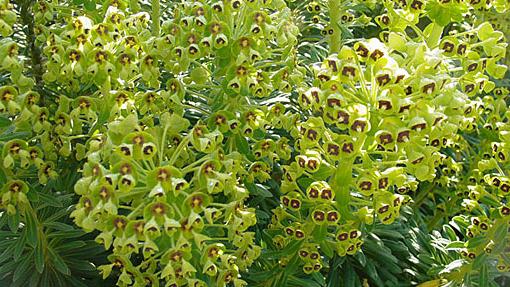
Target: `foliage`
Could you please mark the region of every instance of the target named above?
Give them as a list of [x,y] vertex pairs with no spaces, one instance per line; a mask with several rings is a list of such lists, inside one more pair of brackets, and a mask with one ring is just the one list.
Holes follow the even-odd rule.
[[3,156],[0,171],[0,276],[7,286],[405,286],[494,286],[507,284],[510,261],[508,250],[510,171],[509,80],[506,76],[509,1],[388,0],[342,1],[227,0],[217,1],[54,0],[50,1],[0,0],[0,147]]

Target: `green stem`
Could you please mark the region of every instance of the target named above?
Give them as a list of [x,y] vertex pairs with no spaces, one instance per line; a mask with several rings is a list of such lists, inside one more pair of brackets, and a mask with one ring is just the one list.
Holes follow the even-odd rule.
[[419,209],[419,208],[423,202],[434,188],[436,184],[432,183],[427,189],[422,189],[418,195],[417,196],[414,205],[414,209]]
[[221,241],[231,241],[231,239],[227,237],[220,237],[216,238],[206,239],[206,241],[216,241],[214,240]]
[[228,229],[229,227],[229,225],[222,224],[218,224],[212,223],[214,224],[205,224],[205,226],[210,227],[226,228]]
[[333,53],[337,53],[340,51],[341,43],[341,30],[339,25],[341,18],[341,0],[328,0],[328,8],[330,19],[330,24],[333,30],[333,34],[330,37],[330,45],[329,49],[331,55]]
[[194,109],[198,111],[203,113],[204,114],[208,115],[211,112],[209,112],[204,109],[197,106],[195,106],[187,104],[181,104],[185,107],[186,107],[190,109]]
[[153,0],[152,3],[152,35],[156,37],[158,37],[160,33],[160,1],[158,0]]
[[159,153],[159,163],[160,165],[163,161],[165,148],[166,147],[165,142],[166,144],[166,135],[169,128],[169,126],[165,126],[164,129],[161,142]]
[[177,147],[169,161],[169,165],[173,165],[178,158],[180,154],[185,148],[188,145],[191,135],[187,135],[189,136],[184,137],[180,143]]
[[210,159],[210,158],[205,156],[198,160],[197,160],[194,162],[181,169],[181,172],[184,174],[190,173],[189,172],[200,168],[197,166],[199,165],[206,161]]
[[444,27],[436,23],[434,23],[433,22],[431,31],[428,32],[430,33],[427,38],[427,43],[430,48],[434,48],[438,46],[440,42],[442,34],[443,34]]
[[501,176],[506,176],[506,174],[502,168],[500,167],[499,163],[496,162],[495,165],[496,170],[500,173]]
[[333,182],[332,181],[331,185],[334,190],[335,188],[337,209],[338,209],[343,218],[349,219],[353,217],[349,209],[349,205],[351,200],[350,189],[352,178],[353,163],[353,159],[348,159],[344,162],[341,162],[332,178]]
[[443,212],[437,212],[434,216],[429,222],[427,225],[428,230],[430,231],[434,230],[437,224],[445,215]]
[[33,222],[37,227],[37,238],[38,244],[41,244],[41,247],[43,251],[44,262],[48,262],[48,250],[49,246],[48,239],[45,234],[43,225],[39,219],[37,214],[35,210],[33,209],[31,205],[28,205],[28,211],[25,216],[30,216],[33,218]]
[[176,212],[179,216],[180,218],[184,218],[183,213],[182,215],[180,208],[176,205],[178,204],[172,203],[171,204],[171,205]]
[[[20,12],[22,23],[25,28],[26,39],[27,43],[27,47],[30,53],[31,63],[31,70],[35,83],[37,91],[38,90],[42,89],[43,83],[42,74],[43,76],[43,65],[42,61],[41,50],[36,43],[36,36],[34,30],[34,15],[32,11],[32,6],[33,4],[31,0],[23,0],[20,6],[21,7]],[[40,93],[40,105],[44,106],[44,93]]]
[[144,203],[142,203],[138,205],[134,210],[129,213],[127,217],[128,219],[132,219],[136,218],[137,215],[138,217],[139,212],[143,210],[144,207],[145,209],[146,204]]
[[127,193],[123,193],[118,195],[118,198],[121,199],[127,197],[136,196],[142,194],[148,193],[150,190],[149,191],[146,187],[142,187],[140,188],[135,188],[131,191]]

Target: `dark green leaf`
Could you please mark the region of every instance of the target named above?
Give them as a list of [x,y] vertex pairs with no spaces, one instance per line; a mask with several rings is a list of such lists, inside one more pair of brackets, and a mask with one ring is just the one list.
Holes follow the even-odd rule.
[[21,139],[30,136],[30,133],[26,132],[7,132],[7,131],[2,134],[0,134],[0,141],[8,141],[12,139]]
[[40,240],[35,249],[35,254],[34,259],[36,270],[39,272],[37,273],[42,273],[45,264],[44,251],[42,245],[42,240],[41,242]]
[[16,262],[20,259],[24,249],[27,237],[26,232],[22,232],[21,236],[17,239],[14,245],[13,258]]
[[63,206],[61,202],[54,196],[51,194],[43,192],[39,192],[38,194],[39,200],[45,203],[49,206],[57,207],[61,207]]
[[93,11],[96,9],[96,2],[93,0],[83,0],[84,6],[86,10]]
[[273,194],[264,186],[260,184],[256,184],[245,181],[245,184],[251,195],[255,196],[259,196],[267,198],[273,197]]
[[354,256],[358,261],[360,264],[360,265],[364,267],[366,264],[367,260],[365,254],[364,255],[363,251],[358,251],[360,252],[357,252]]
[[488,286],[489,284],[488,268],[487,264],[483,264],[481,267],[479,275],[479,283],[478,281],[479,286]]
[[27,223],[25,227],[25,231],[27,239],[27,242],[30,246],[35,247],[37,243],[38,236],[37,234],[37,230],[38,226],[37,225],[37,221],[33,218],[31,213],[26,213],[25,217],[27,221]]
[[474,248],[478,246],[479,246],[487,241],[487,238],[484,236],[478,236],[480,237],[475,237],[468,240],[467,244],[467,248]]
[[70,231],[74,230],[74,227],[70,225],[60,222],[47,222],[43,224],[45,225],[44,226],[49,228],[52,229],[60,231]]
[[74,249],[75,249],[79,250],[81,247],[86,246],[86,243],[83,241],[68,241],[70,242],[66,242],[55,247],[55,250],[58,250],[60,254],[61,253],[64,251],[68,251]]
[[372,279],[377,285],[378,286],[384,286],[384,285],[373,262],[371,261],[367,261],[366,268],[366,270],[368,277]]
[[250,148],[248,143],[245,137],[238,134],[238,135],[235,136],[235,143],[238,151],[242,154],[246,156],[250,155]]
[[465,243],[461,241],[456,241],[449,243],[446,247],[447,250],[452,249],[456,249],[463,248],[465,247]]
[[473,262],[473,268],[476,269],[480,268],[482,266],[487,264],[487,256],[484,252],[484,254],[479,254],[481,255],[477,256]]
[[49,249],[51,256],[51,260],[56,270],[57,270],[61,273],[66,275],[70,275],[70,271],[67,265],[64,261],[60,255],[53,251],[53,249]]
[[9,227],[12,232],[17,233],[17,232],[19,228],[20,221],[20,217],[19,212],[18,212],[13,215],[8,216],[8,223]]
[[325,240],[324,240],[320,242],[321,251],[325,253],[324,254],[328,257],[331,258],[334,256],[334,251],[332,247],[332,245],[329,241]]
[[347,264],[345,269],[343,273],[344,285],[346,287],[355,287],[355,283],[357,280],[358,279],[356,274],[353,269],[351,264]]
[[15,270],[13,276],[13,281],[17,281],[21,279],[22,278],[27,278],[31,275],[30,272],[28,272],[31,266],[32,257],[32,253],[22,258]]
[[448,225],[444,225],[443,228],[444,231],[447,235],[449,239],[453,241],[458,239],[456,235],[454,230]]
[[0,128],[4,128],[10,125],[11,125],[11,123],[10,119],[7,118],[3,116],[0,116]]

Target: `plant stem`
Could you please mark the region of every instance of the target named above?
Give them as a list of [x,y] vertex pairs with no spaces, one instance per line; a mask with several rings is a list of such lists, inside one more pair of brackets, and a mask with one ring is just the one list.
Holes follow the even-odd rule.
[[[31,0],[23,0],[20,6],[21,7],[20,12],[22,23],[25,28],[26,39],[31,58],[31,63],[32,75],[35,81],[36,89],[40,91],[42,89],[43,81],[42,77],[43,71],[41,52],[40,48],[36,44],[36,38],[34,30],[34,16],[32,12],[32,4],[33,4]],[[40,93],[40,105],[44,107],[44,93]]]
[[340,164],[339,167],[334,174],[331,181],[331,186],[334,186],[337,200],[337,207],[342,217],[348,219],[352,218],[352,215],[349,210],[349,205],[351,200],[350,189],[350,185],[352,181],[353,159],[348,159]]
[[413,207],[415,208],[413,209],[419,209],[421,205],[423,202],[432,191],[435,187],[435,183],[433,183],[426,189],[421,189],[417,196]]
[[180,154],[187,146],[190,140],[191,135],[187,135],[189,136],[184,137],[180,143],[175,150],[170,159],[168,162],[169,165],[173,165],[178,158]]
[[160,33],[160,1],[158,0],[152,0],[152,32],[153,36],[158,37]]
[[139,215],[140,211],[141,211],[145,208],[146,204],[144,203],[140,203],[135,209],[130,212],[127,216],[128,219],[134,219]]
[[340,51],[341,43],[341,30],[339,25],[341,16],[340,12],[341,0],[328,0],[328,8],[330,19],[330,23],[332,30],[333,28],[333,33],[330,37],[330,43],[329,48],[330,54],[334,53],[338,53]]

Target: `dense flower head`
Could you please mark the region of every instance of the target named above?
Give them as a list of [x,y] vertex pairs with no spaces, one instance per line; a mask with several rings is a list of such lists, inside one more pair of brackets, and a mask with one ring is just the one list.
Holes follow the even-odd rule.
[[[455,177],[463,169],[457,158],[451,157],[450,150],[459,150],[464,142],[460,134],[470,134],[480,131],[487,121],[499,122],[500,130],[503,110],[487,103],[499,103],[500,108],[506,106],[505,100],[498,101],[505,93],[491,80],[503,77],[506,68],[498,62],[505,57],[506,45],[502,40],[503,34],[495,31],[490,24],[484,23],[462,33],[456,33],[440,38],[435,45],[427,38],[417,37],[411,41],[409,33],[390,21],[399,21],[406,9],[412,12],[406,21],[416,21],[424,11],[425,3],[417,1],[399,10],[388,1],[386,7],[388,15],[379,16],[374,20],[383,30],[381,37],[354,42],[353,46],[344,46],[313,67],[314,80],[311,86],[302,86],[298,91],[297,100],[304,115],[291,131],[296,152],[295,161],[287,161],[283,167],[281,207],[276,208],[270,230],[284,237],[274,237],[281,249],[298,239],[317,248],[327,258],[331,258],[334,250],[340,255],[353,254],[362,247],[364,226],[373,224],[375,218],[384,224],[391,224],[398,218],[401,206],[407,204],[420,183],[447,180],[446,185],[460,187]],[[474,186],[465,194],[461,194],[456,201],[470,210],[479,209],[478,202],[487,192]],[[478,225],[462,225],[468,239],[485,233],[492,225],[486,221],[481,229]],[[504,151],[499,152],[504,143],[495,143],[488,157],[505,162],[507,157]],[[358,230],[360,241],[350,242],[348,232],[342,233],[342,229]],[[440,26],[435,21],[424,30],[432,33],[441,33]],[[310,13],[320,13],[320,4],[311,1],[307,8]],[[303,259],[304,273],[314,272]],[[506,210],[498,200],[492,207]],[[431,14],[432,21],[440,15]],[[495,238],[487,238],[488,243]]]
[[[72,215],[78,225],[88,231],[96,229],[102,233],[95,239],[107,248],[113,247],[113,254],[132,260],[129,266],[121,267],[121,271],[128,271],[131,275],[119,278],[119,284],[126,284],[130,280],[138,280],[143,274],[143,267],[150,262],[159,262],[161,270],[159,278],[167,282],[182,285],[198,279],[197,274],[207,275],[209,280],[228,283],[238,279],[239,271],[247,268],[259,254],[261,248],[255,245],[252,233],[246,230],[256,222],[254,210],[244,206],[249,193],[239,184],[235,162],[243,160],[234,153],[224,154],[216,148],[198,158],[190,155],[196,151],[191,143],[194,133],[186,133],[189,122],[177,114],[161,114],[162,125],[143,129],[140,125],[122,125],[135,119],[137,115],[129,115],[118,124],[126,127],[121,131],[111,131],[112,135],[99,149],[88,154],[82,177],[75,186],[75,191],[83,197]],[[105,276],[109,275],[115,263],[101,267]],[[203,254],[202,260],[191,260],[193,254]],[[134,259],[137,254],[144,255],[141,263]],[[183,137],[177,142],[172,139],[180,133]],[[204,139],[207,134],[201,134],[198,139]]]

